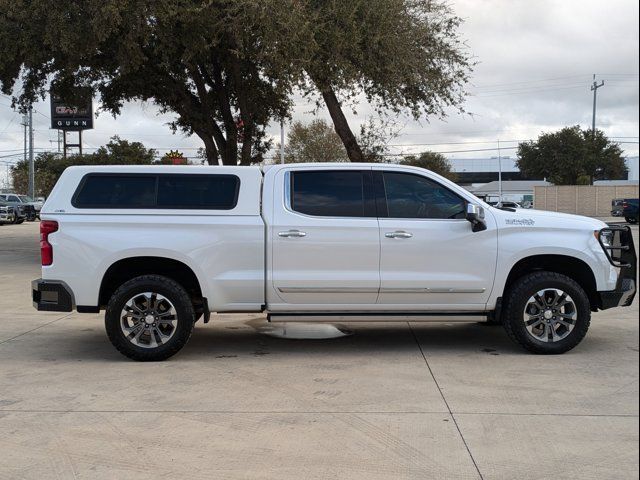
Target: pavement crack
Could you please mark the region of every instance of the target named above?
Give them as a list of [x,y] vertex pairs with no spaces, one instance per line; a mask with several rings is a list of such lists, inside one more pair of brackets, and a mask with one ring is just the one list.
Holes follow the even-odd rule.
[[406,322],[413,337],[431,376],[454,424],[467,451],[472,462],[479,476],[480,480],[485,480],[474,457],[466,440],[463,435],[459,425],[439,384],[429,364],[425,354],[414,330],[409,322]]
[[42,328],[63,319],[67,318],[73,314],[71,313],[68,314],[63,316],[55,319],[51,321],[45,323],[34,328],[19,334],[7,339],[0,341],[0,345],[7,343],[13,340],[28,334],[32,332]]

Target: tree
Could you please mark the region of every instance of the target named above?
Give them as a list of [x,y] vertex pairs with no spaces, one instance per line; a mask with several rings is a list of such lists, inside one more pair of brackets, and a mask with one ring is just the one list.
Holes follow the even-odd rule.
[[[39,196],[48,196],[57,181],[67,167],[74,165],[150,165],[155,162],[156,153],[155,149],[148,149],[138,142],[129,142],[114,135],[107,145],[99,147],[94,153],[82,155],[70,155],[65,159],[59,153],[45,152],[38,154],[34,161],[35,192]],[[21,160],[13,166],[11,171],[14,188],[17,192],[26,192],[28,188],[28,161]]]
[[297,0],[220,0],[205,2],[190,0],[129,0],[122,2],[105,2],[101,0],[84,0],[80,2],[53,2],[45,0],[22,2],[0,0],[0,85],[4,93],[11,94],[19,77],[22,81],[20,93],[16,100],[23,110],[38,96],[44,97],[48,88],[69,102],[79,101],[78,92],[88,90],[101,94],[102,108],[117,116],[126,100],[149,100],[178,116],[171,128],[201,137],[209,163],[248,164],[264,149],[264,129],[271,118],[286,117],[290,104],[289,97],[293,82],[281,53],[293,58],[300,56],[294,47],[302,42],[280,48],[276,43],[303,33],[306,26],[297,22],[295,16]]
[[360,133],[357,139],[358,143],[361,148],[362,157],[362,161],[380,163],[385,162],[388,157],[389,151],[388,147],[390,141],[398,136],[399,129],[393,122],[388,119],[381,119],[377,121],[370,117],[366,123],[361,124],[360,129]]
[[89,90],[100,94],[103,109],[117,115],[126,101],[137,100],[152,101],[163,110],[178,115],[171,128],[202,138],[208,163],[247,164],[258,161],[268,147],[264,131],[270,120],[289,117],[292,91],[299,89],[306,95],[321,95],[351,161],[362,161],[363,153],[347,122],[342,108],[360,95],[381,112],[409,112],[416,118],[423,115],[444,115],[445,107],[461,105],[471,63],[457,32],[460,22],[444,1],[400,0],[258,0],[153,0],[51,2],[46,0],[20,1],[0,0],[0,87],[5,94],[12,94],[20,78],[20,91],[14,102],[24,109],[49,89],[69,102],[79,101],[79,92]]
[[81,156],[78,160],[81,164],[129,165],[148,165],[156,162],[157,151],[151,148],[149,149],[139,142],[131,142],[120,139],[117,135],[112,137],[106,145],[99,147],[93,154]]
[[309,27],[313,34],[312,49],[309,56],[301,59],[300,65],[310,80],[299,85],[309,95],[319,92],[330,113],[336,131],[341,138],[351,161],[364,161],[365,157],[355,136],[351,130],[343,111],[344,105],[359,96],[363,97],[380,113],[390,112],[395,114],[406,111],[417,119],[424,115],[443,117],[447,107],[460,107],[464,97],[464,88],[473,65],[458,33],[461,22],[445,1],[401,0],[369,0],[333,1],[315,0],[302,3]]
[[610,141],[602,131],[598,130],[594,132],[590,129],[583,130],[579,125],[566,127],[556,132],[550,133],[542,133],[536,141],[523,142],[519,144],[517,154],[518,158],[516,163],[522,173],[531,178],[544,178],[553,183],[559,185],[592,184],[594,180],[603,179],[620,179],[626,176],[627,170],[622,151],[618,145]]
[[285,163],[291,163],[318,162],[345,162],[349,160],[340,138],[326,121],[321,119],[316,119],[306,125],[298,121],[293,123],[288,134],[287,142],[285,145]]
[[400,163],[404,165],[416,166],[430,170],[452,181],[457,181],[457,175],[452,170],[452,166],[446,157],[439,153],[431,152],[427,151],[420,154],[418,157],[414,156],[406,156]]

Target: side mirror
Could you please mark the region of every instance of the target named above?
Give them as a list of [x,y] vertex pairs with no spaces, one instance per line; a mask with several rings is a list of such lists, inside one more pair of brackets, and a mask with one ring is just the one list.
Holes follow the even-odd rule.
[[471,203],[467,204],[466,218],[472,225],[472,231],[475,232],[486,230],[487,226],[486,225],[484,208],[478,205]]

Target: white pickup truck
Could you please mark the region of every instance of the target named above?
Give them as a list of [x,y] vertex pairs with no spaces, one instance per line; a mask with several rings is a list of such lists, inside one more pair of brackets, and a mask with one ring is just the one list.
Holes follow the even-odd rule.
[[33,304],[39,310],[97,312],[104,308],[107,336],[118,350],[134,360],[162,360],[183,348],[199,318],[208,323],[211,312],[266,312],[270,321],[324,322],[331,321],[484,321],[503,324],[512,339],[534,353],[562,353],[576,346],[587,333],[592,311],[631,304],[636,291],[636,255],[629,227],[612,227],[592,218],[531,210],[499,209],[489,206],[459,186],[425,169],[385,164],[298,164],[257,167],[136,166],[70,167],[64,172],[41,211],[42,278],[32,283]]

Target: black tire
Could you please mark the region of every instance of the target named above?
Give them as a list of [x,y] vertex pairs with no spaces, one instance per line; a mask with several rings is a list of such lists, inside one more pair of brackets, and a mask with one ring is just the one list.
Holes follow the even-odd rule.
[[[591,314],[590,303],[587,295],[581,286],[571,278],[558,273],[542,271],[525,275],[516,280],[506,296],[503,314],[503,326],[512,340],[531,352],[538,354],[559,354],[567,352],[579,344],[587,333],[590,324]],[[561,290],[569,295],[573,301],[576,315],[573,328],[565,337],[556,341],[546,342],[540,340],[528,331],[525,325],[524,313],[530,298],[540,291],[546,289],[556,289]]]
[[[105,328],[110,341],[119,352],[131,359],[138,361],[159,361],[167,359],[175,354],[186,344],[192,333],[195,321],[195,316],[192,304],[189,296],[183,287],[172,279],[157,275],[143,275],[126,282],[117,289],[111,297],[106,308],[105,319]],[[133,344],[122,330],[120,315],[127,302],[135,296],[146,292],[154,292],[163,296],[170,301],[175,309],[177,320],[174,333],[167,341],[155,347],[143,347]],[[154,336],[154,342],[158,337]]]
[[625,217],[626,222],[630,224],[636,224],[638,220],[636,218],[630,217]]
[[23,218],[21,219],[17,219],[13,222],[16,224],[21,224],[26,220]]

